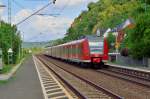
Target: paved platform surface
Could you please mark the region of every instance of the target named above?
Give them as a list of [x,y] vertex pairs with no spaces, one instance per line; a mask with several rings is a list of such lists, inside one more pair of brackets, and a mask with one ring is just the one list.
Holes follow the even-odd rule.
[[33,63],[32,57],[29,57],[18,70],[17,72],[10,81],[4,84],[0,84],[0,99],[43,99],[43,95],[39,79],[38,78],[38,77],[35,66],[34,65],[34,61]]
[[111,66],[124,68],[134,70],[146,72],[150,73],[150,67],[144,67],[140,66],[142,67],[136,66],[128,66],[117,64],[112,63],[108,63],[106,64]]

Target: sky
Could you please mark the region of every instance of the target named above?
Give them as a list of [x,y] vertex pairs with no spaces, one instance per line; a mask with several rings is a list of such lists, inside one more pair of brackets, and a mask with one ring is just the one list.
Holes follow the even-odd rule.
[[[17,26],[19,31],[21,32],[22,38],[24,41],[29,42],[37,42],[54,40],[59,38],[63,38],[65,35],[67,30],[70,26],[73,21],[82,11],[87,10],[87,5],[89,4],[87,3],[99,1],[97,0],[56,0],[56,4],[52,4],[45,9],[39,12],[38,14],[51,14],[55,16],[45,16],[35,15],[33,16],[29,19],[21,24]],[[12,17],[12,24],[16,24],[18,23],[25,18],[45,5],[49,2],[52,2],[52,0],[11,0],[11,5],[12,11],[11,9]],[[8,22],[8,13],[7,9],[8,5],[8,0],[0,0],[0,4],[6,5],[6,8],[0,9],[1,19],[7,22]]]

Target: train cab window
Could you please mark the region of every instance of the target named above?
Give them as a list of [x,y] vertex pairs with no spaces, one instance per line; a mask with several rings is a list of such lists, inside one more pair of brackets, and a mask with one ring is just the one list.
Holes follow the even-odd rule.
[[98,53],[102,54],[103,52],[103,42],[89,42],[90,50],[91,53]]
[[103,54],[104,40],[102,37],[99,37],[95,35],[91,35],[93,36],[87,36],[87,37],[89,43],[90,51],[91,55],[92,53],[96,53]]

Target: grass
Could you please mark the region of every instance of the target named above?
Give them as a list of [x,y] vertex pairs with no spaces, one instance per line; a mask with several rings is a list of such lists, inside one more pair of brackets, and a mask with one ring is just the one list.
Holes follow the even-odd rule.
[[0,86],[3,85],[7,84],[11,81],[16,80],[16,76],[11,77],[10,79],[6,80],[0,80]]
[[14,66],[20,63],[22,59],[28,57],[26,56],[24,57],[23,57],[19,60],[17,60],[17,63],[12,65],[4,65],[2,70],[0,70],[0,74],[2,74],[9,73]]
[[6,81],[0,81],[0,85],[8,83],[8,80],[4,80]]
[[[21,63],[21,60],[17,62],[17,64],[11,65],[4,65],[2,70],[0,70],[0,74],[4,74],[8,73],[12,70],[15,65],[17,65],[20,61]],[[6,84],[17,77],[14,76],[9,79],[7,80],[0,80],[0,85],[2,85]]]
[[10,72],[10,70],[14,67],[11,65],[5,65],[1,71],[0,70],[0,74],[4,74]]

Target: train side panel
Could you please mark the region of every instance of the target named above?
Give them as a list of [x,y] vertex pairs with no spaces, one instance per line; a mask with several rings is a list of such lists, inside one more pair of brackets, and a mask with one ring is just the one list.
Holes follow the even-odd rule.
[[70,61],[74,62],[83,63],[90,63],[92,62],[98,64],[102,62],[104,63],[108,61],[108,47],[107,40],[105,39],[101,42],[103,42],[103,52],[101,53],[91,53],[90,45],[89,44],[89,40],[87,39],[81,39],[83,40],[79,40],[71,42],[56,46],[48,48],[47,50],[46,48],[46,54],[47,54],[53,57],[61,59]]
[[104,52],[103,57],[103,61],[104,63],[108,62],[109,57],[108,54],[109,52],[107,39],[104,39],[104,47],[103,54]]

